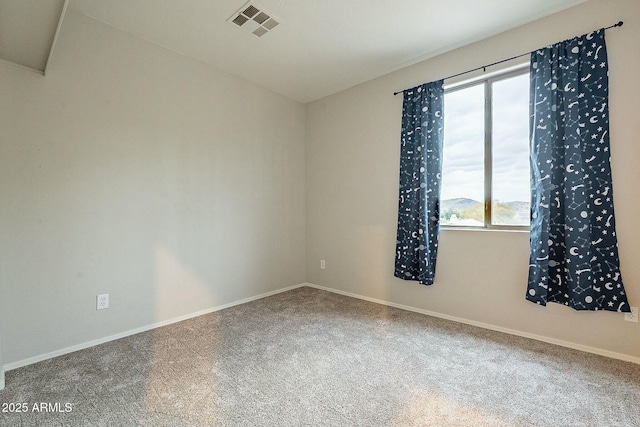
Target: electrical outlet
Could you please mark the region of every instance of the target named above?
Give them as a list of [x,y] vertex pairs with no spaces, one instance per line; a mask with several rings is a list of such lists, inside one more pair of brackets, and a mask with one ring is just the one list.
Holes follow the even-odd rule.
[[631,313],[625,313],[625,321],[628,321],[638,323],[638,307],[631,307]]
[[108,309],[109,305],[109,294],[100,294],[102,295],[97,295],[96,304],[96,310]]
[[320,260],[320,267],[321,269],[325,269],[326,267],[326,265],[325,260]]

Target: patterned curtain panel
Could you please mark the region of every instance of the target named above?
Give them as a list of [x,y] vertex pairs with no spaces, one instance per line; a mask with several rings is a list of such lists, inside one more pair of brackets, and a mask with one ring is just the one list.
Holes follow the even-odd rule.
[[433,284],[435,276],[439,229],[439,205],[442,163],[444,89],[442,79],[404,91],[401,140],[399,204],[395,267],[395,277],[407,280],[417,280],[420,284],[429,285]]
[[613,202],[613,193],[610,164],[608,101],[608,64],[603,29],[596,32],[559,43],[532,53],[530,69],[531,75],[530,102],[532,216],[530,242],[531,250],[527,299],[541,305],[551,302],[561,303],[578,310],[605,310],[630,312],[620,274]]

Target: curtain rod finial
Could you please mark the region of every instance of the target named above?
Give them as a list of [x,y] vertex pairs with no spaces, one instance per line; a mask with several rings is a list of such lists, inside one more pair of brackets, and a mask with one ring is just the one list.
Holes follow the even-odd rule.
[[619,21],[616,25],[617,27],[621,27],[623,25],[623,21]]

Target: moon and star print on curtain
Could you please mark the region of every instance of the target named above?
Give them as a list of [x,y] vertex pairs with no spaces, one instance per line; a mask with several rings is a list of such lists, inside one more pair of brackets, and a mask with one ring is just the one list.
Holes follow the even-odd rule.
[[565,41],[531,53],[530,111],[532,214],[530,238],[530,259],[527,300],[542,305],[551,302],[561,303],[577,310],[604,310],[630,312],[621,278],[614,216],[612,179],[610,165],[608,99],[608,66],[604,29]]
[[444,90],[443,79],[435,82],[427,83],[404,91],[401,139],[399,201],[395,267],[394,276],[406,280],[417,280],[420,284],[429,285],[433,284],[435,276],[439,229],[439,208],[442,162]]

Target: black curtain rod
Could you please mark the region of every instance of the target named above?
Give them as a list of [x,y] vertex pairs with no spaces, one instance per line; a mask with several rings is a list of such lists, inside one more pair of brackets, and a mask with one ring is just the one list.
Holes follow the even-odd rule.
[[[446,77],[441,80],[444,80],[456,77],[472,72],[480,70],[486,71],[486,68],[499,64],[531,54],[531,52],[518,55],[505,59],[483,66],[479,67],[466,71],[462,72]],[[610,29],[616,27],[620,27],[623,25],[623,21],[619,21],[619,22],[613,25],[603,28],[603,30]],[[404,92],[406,89],[405,90],[394,92],[394,96]]]

